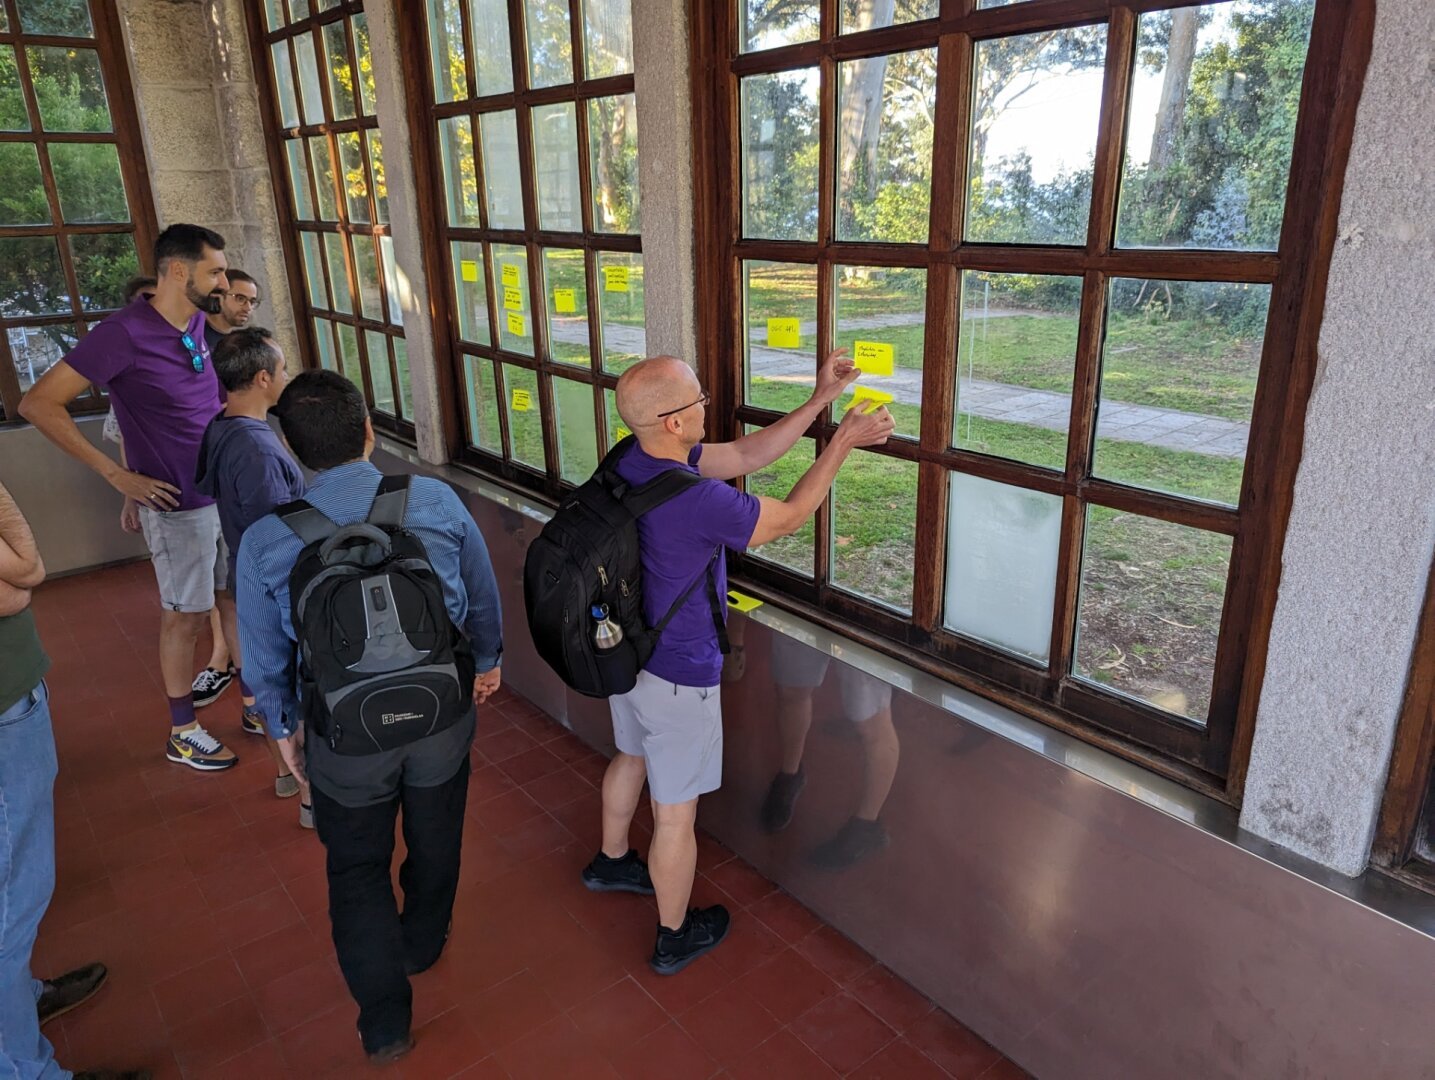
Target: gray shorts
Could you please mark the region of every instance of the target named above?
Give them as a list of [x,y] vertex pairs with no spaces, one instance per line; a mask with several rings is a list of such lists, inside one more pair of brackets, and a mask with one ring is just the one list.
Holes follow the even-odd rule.
[[645,759],[652,800],[665,805],[683,804],[718,788],[721,783],[723,747],[720,687],[689,687],[670,682],[641,671],[633,691],[609,699],[616,745],[620,752]]
[[196,509],[163,513],[140,506],[140,518],[144,536],[151,554],[163,607],[177,612],[204,613],[214,607],[216,590],[223,590],[227,583],[227,552],[223,541],[217,506],[212,505]]
[[[784,634],[774,632],[771,663],[775,684],[791,689],[815,689],[823,683],[833,658]],[[839,690],[844,716],[850,722],[862,722],[889,708],[892,700],[892,689],[889,684],[839,661],[837,668]]]

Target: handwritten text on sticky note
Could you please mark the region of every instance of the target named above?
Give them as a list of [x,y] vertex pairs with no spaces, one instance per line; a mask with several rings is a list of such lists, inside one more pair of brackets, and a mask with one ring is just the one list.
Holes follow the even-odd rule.
[[629,268],[625,266],[613,266],[603,268],[605,290],[609,292],[629,292]]
[[501,265],[501,281],[504,286],[517,287],[520,283],[520,269],[518,265],[505,263]]
[[767,343],[769,347],[778,348],[798,348],[800,344],[800,320],[795,318],[768,318],[767,323]]
[[460,260],[461,279],[465,282],[474,282],[478,281],[478,263],[474,260]]
[[558,288],[553,291],[555,312],[561,314],[573,314],[576,310],[576,301],[575,290],[570,288]]
[[523,337],[527,336],[525,316],[514,312],[507,313],[507,328],[509,333],[514,336]]
[[879,376],[891,376],[894,372],[894,347],[890,344],[860,341],[856,341],[853,346],[853,358],[857,368],[866,373]]
[[532,401],[530,391],[526,389],[514,389],[512,392],[512,410],[521,412],[530,410]]
[[522,290],[518,288],[505,286],[503,289],[503,301],[505,309],[511,311],[521,311],[523,308],[523,297]]

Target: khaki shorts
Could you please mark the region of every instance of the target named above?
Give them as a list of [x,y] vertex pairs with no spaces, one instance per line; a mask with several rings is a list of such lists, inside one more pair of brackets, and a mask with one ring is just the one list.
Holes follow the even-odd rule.
[[[774,681],[778,686],[790,689],[815,689],[823,683],[833,658],[784,634],[774,631],[771,658],[771,663]],[[850,722],[858,724],[891,707],[892,691],[891,685],[839,661],[837,668],[839,695],[844,716]]]
[[720,787],[721,781],[723,746],[720,687],[685,687],[640,671],[634,690],[609,699],[617,750],[646,760],[648,781],[653,800],[664,805],[683,804]]
[[227,583],[227,552],[223,541],[217,506],[212,505],[196,509],[163,513],[140,506],[140,518],[144,536],[151,554],[163,607],[177,612],[204,613],[214,607],[216,590],[223,590]]

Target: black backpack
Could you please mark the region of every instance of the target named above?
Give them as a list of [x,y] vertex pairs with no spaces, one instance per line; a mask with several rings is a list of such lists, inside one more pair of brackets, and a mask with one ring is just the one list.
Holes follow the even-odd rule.
[[[723,607],[717,596],[715,574],[723,548],[717,547],[700,576],[680,595],[656,626],[648,627],[643,613],[638,518],[703,480],[685,469],[674,468],[640,486],[631,486],[616,472],[617,463],[636,441],[630,434],[611,449],[591,478],[562,501],[554,515],[528,547],[524,572],[525,603],[529,626],[537,652],[570,688],[589,697],[605,697],[630,692],[668,623],[705,581],[721,651],[728,653]],[[598,625],[593,608],[606,608],[607,616],[622,629],[622,641],[614,648],[598,649],[593,638]]]
[[472,707],[474,665],[468,641],[448,616],[441,581],[434,571],[421,540],[403,526],[410,476],[384,476],[365,521],[341,527],[302,499],[282,506],[275,513],[305,544],[289,577],[292,621],[298,642],[299,685],[305,721],[337,754],[362,755],[394,749],[439,732],[462,720]]

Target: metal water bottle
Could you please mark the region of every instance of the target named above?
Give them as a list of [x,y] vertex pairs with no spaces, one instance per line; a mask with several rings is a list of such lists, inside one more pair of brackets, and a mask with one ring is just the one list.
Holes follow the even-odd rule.
[[591,609],[591,615],[597,623],[594,634],[594,642],[596,650],[605,651],[614,648],[623,640],[623,632],[621,627],[609,618],[609,610],[606,604],[594,604]]

